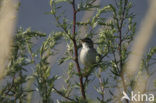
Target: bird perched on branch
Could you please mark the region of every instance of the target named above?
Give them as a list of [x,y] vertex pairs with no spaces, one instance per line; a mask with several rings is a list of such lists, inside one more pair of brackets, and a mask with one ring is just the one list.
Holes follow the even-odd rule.
[[93,41],[89,38],[83,38],[85,39],[81,39],[82,48],[80,52],[80,62],[86,66],[90,66],[89,67],[96,63],[96,56],[98,55],[96,51],[96,50],[93,45]]
[[91,70],[96,63],[97,63],[96,60],[96,56],[98,56],[98,54],[95,48],[94,49],[93,41],[89,38],[83,38],[85,39],[81,39],[82,48],[80,52],[80,62],[86,67],[84,68],[88,70],[84,70],[87,72],[86,75],[90,74],[88,73],[91,72]]

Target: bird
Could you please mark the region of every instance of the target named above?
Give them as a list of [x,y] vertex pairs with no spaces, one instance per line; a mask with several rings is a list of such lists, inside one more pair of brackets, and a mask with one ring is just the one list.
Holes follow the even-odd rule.
[[85,67],[83,68],[88,70],[84,70],[87,72],[86,75],[89,75],[89,71],[90,73],[93,67],[94,69],[94,65],[98,62],[96,62],[96,58],[98,55],[98,54],[95,48],[94,49],[93,41],[89,38],[86,37],[86,38],[80,40],[82,45],[82,48],[81,49],[79,59],[80,57],[80,61]]

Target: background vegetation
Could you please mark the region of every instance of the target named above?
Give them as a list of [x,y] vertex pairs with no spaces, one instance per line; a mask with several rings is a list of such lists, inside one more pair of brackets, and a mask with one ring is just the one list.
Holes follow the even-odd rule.
[[[132,50],[131,48],[133,43],[136,36],[136,22],[134,21],[135,15],[131,9],[133,6],[133,2],[130,0],[114,0],[114,4],[105,5],[103,8],[99,5],[93,5],[97,0],[82,0],[78,1],[74,0],[55,0],[57,1],[50,0],[50,4],[51,10],[48,14],[53,16],[56,20],[58,28],[61,28],[61,31],[57,32],[53,32],[49,34],[42,33],[38,31],[31,31],[31,29],[24,30],[21,28],[18,29],[15,36],[13,38],[13,42],[11,46],[11,53],[5,67],[6,72],[4,72],[5,76],[1,79],[0,98],[0,103],[33,103],[33,96],[38,95],[41,97],[40,102],[43,103],[51,103],[55,102],[60,103],[110,103],[114,102],[121,103],[122,91],[124,91],[129,94],[132,90],[136,89],[135,85],[136,85],[140,75],[144,75],[145,81],[143,82],[147,85],[140,91],[143,93],[154,92],[154,90],[148,90],[148,81],[150,77],[155,73],[151,66],[155,64],[156,57],[155,59],[156,48],[154,47],[149,50],[144,56],[141,60],[141,64],[139,66],[139,70],[131,78],[125,71],[126,65],[128,61],[128,58]],[[81,45],[79,42],[81,38],[80,32],[78,28],[82,28],[87,27],[88,29],[85,37],[93,38],[97,51],[102,57],[98,63],[96,67],[92,70],[89,76],[89,80],[85,79],[84,74],[87,72],[79,62],[79,52]],[[63,42],[66,46],[66,50],[61,51],[65,51],[64,55],[60,57],[58,63],[60,69],[63,64],[67,65],[67,68],[63,66],[64,73],[57,74],[55,71],[55,67],[51,66],[51,59],[58,53],[57,46]],[[77,16],[78,18],[80,12],[89,11],[91,10],[96,10],[96,14],[92,17],[86,21],[78,21]],[[66,10],[64,10],[64,6],[69,5],[73,11],[69,17],[65,16]],[[57,84],[58,80],[62,82],[61,89]],[[138,92],[141,88],[137,88]],[[90,91],[94,92],[92,95]],[[90,98],[94,96],[96,98]],[[130,101],[124,101],[128,103]]]

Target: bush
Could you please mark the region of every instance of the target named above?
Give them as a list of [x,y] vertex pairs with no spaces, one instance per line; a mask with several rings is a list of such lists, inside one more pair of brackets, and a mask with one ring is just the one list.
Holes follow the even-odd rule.
[[[24,30],[21,28],[18,29],[17,33],[14,38],[14,41],[12,47],[12,52],[6,67],[7,73],[5,77],[2,81],[4,82],[0,91],[0,103],[32,103],[33,96],[38,94],[42,98],[38,100],[43,103],[51,103],[55,102],[60,103],[105,103],[120,102],[121,95],[120,90],[129,93],[134,89],[134,85],[136,81],[135,78],[129,80],[129,83],[125,82],[130,78],[126,78],[126,74],[124,74],[124,67],[128,59],[128,56],[131,51],[130,47],[133,42],[136,30],[136,22],[134,22],[135,14],[131,10],[133,3],[129,0],[117,0],[113,1],[114,3],[106,5],[103,8],[99,5],[93,5],[97,0],[82,0],[78,1],[72,0],[55,0],[57,1],[50,0],[50,4],[51,10],[49,14],[54,16],[56,20],[58,28],[62,29],[58,32],[54,32],[50,34],[41,33],[37,31],[31,31],[30,29]],[[87,71],[79,64],[79,50],[81,46],[79,42],[82,36],[78,28],[88,27],[85,37],[88,37],[94,39],[94,43],[96,44],[97,52],[101,55],[100,60],[96,66],[91,70],[87,80],[83,74]],[[57,74],[55,70],[57,67],[52,67],[50,64],[50,58],[52,58],[56,55],[57,51],[58,44],[63,42],[66,47],[64,55],[59,58],[58,62],[58,66],[64,65],[68,66],[64,73]],[[142,64],[140,67],[140,72],[136,76],[144,73],[145,72],[151,76],[150,66],[154,64],[155,59],[152,59],[156,52],[156,48],[151,48],[149,52],[146,54],[142,60]],[[96,10],[96,14],[92,17],[90,17],[87,21],[81,22],[76,19],[82,11]],[[70,16],[65,18],[63,8],[64,4],[68,4],[72,6],[73,12]],[[58,88],[57,81],[61,81],[63,85],[62,88]],[[119,81],[122,81],[120,86]],[[90,91],[94,92],[92,95]],[[72,19],[66,19],[72,17]],[[94,96],[96,98],[90,98]]]

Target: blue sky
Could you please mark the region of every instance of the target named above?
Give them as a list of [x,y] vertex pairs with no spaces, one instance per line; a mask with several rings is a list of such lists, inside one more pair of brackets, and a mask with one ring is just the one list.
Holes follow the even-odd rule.
[[[21,26],[25,28],[30,27],[34,30],[37,30],[48,33],[56,29],[54,24],[55,22],[54,18],[50,15],[46,15],[45,13],[50,11],[49,0],[21,0],[21,5],[19,11],[18,26]],[[145,14],[147,10],[148,4],[147,0],[135,0],[134,5],[135,3],[133,10],[136,14],[136,20],[139,27],[139,25]],[[112,0],[103,0],[105,1],[101,0],[101,3],[103,6],[105,2],[109,2]],[[70,6],[66,7],[67,10],[70,10]]]

